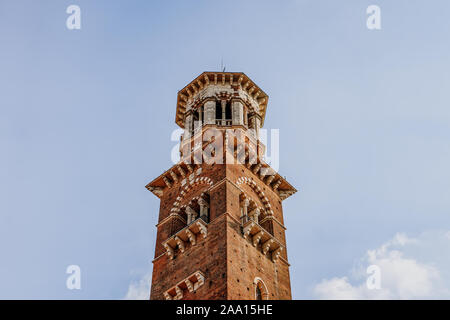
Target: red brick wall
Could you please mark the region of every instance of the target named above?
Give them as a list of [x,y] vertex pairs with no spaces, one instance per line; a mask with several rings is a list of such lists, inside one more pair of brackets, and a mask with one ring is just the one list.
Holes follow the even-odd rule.
[[215,300],[226,299],[226,240],[226,226],[224,222],[225,215],[223,215],[215,220],[210,222],[208,226],[208,235],[206,239],[198,241],[196,245],[186,249],[185,253],[180,253],[176,254],[174,259],[170,260],[167,255],[164,255],[154,261],[153,269],[152,284],[150,299],[165,300],[163,293],[190,275],[197,271],[201,271],[205,276],[205,283],[195,293],[191,293],[187,290],[184,291],[184,299],[198,299]]
[[[210,220],[207,238],[197,237],[198,241],[195,246],[188,245],[184,253],[177,251],[173,260],[169,259],[162,244],[174,231],[183,227],[176,218],[158,225],[151,293],[151,299],[165,299],[163,293],[196,271],[202,271],[205,276],[205,284],[194,293],[185,290],[183,299],[255,299],[255,291],[254,280],[257,276],[262,279],[267,287],[270,299],[290,299],[291,295],[288,263],[282,260],[287,260],[287,254],[284,250],[280,259],[274,263],[270,258],[270,255],[264,256],[259,248],[255,248],[248,240],[244,239],[241,232],[239,198],[242,189],[246,192],[252,191],[242,184],[241,190],[236,184],[237,179],[242,176],[252,177],[258,184],[268,198],[274,212],[274,217],[283,224],[281,201],[277,195],[255,175],[243,165],[219,165],[203,165],[200,177],[206,176],[213,180],[213,186],[199,185],[186,195],[187,198],[193,197],[208,189],[210,194]],[[160,222],[167,218],[181,189],[179,181],[171,189],[166,189],[161,199],[159,218]],[[285,246],[285,240],[284,229],[274,221],[271,225],[275,237]]]
[[[228,299],[255,299],[255,287],[253,283],[256,276],[263,280],[268,290],[269,295],[269,299],[291,299],[290,281],[288,264],[280,259],[275,263],[270,259],[270,255],[264,256],[261,251],[260,244],[257,249],[247,240],[243,238],[240,226],[237,221],[228,218],[227,225],[228,277]],[[270,188],[260,180],[261,179],[243,165],[227,165],[227,178],[235,183],[241,176],[252,177],[253,179],[263,191],[265,195],[268,199],[274,212],[274,217],[282,223],[283,220],[281,207],[281,201],[278,195]],[[285,234],[284,229],[274,221],[273,226],[275,239],[279,240],[286,248]],[[229,197],[228,201],[232,204],[238,203],[240,190],[234,185],[230,185],[227,194]],[[244,185],[239,186],[244,192],[248,192],[252,197],[257,197],[256,193],[250,193],[252,189]],[[239,219],[240,215],[240,211],[232,211],[232,216]],[[280,256],[287,260],[286,249]]]
[[247,240],[243,238],[240,230],[240,226],[228,217],[227,230],[227,249],[228,277],[227,300],[234,300],[242,299],[247,300],[255,300],[255,289],[254,280],[257,276],[263,280],[267,288],[270,299],[278,300],[291,299],[290,283],[288,266],[280,259],[274,263],[269,257],[262,254],[260,246],[256,248]]

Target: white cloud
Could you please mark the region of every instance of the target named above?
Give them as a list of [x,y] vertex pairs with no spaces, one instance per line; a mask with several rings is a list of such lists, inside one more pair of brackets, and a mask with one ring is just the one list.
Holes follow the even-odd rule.
[[134,281],[130,284],[126,295],[124,299],[127,300],[148,300],[150,295],[150,288],[152,273],[148,272],[138,281]]
[[[415,238],[411,238],[402,233],[396,234],[393,238],[374,250],[368,250],[366,254],[350,272],[348,276],[338,277],[323,280],[313,288],[314,296],[321,299],[413,299],[450,298],[450,254],[450,231],[427,231]],[[381,272],[381,289],[367,289],[366,280],[369,275],[365,272],[369,265],[375,265],[379,267]]]

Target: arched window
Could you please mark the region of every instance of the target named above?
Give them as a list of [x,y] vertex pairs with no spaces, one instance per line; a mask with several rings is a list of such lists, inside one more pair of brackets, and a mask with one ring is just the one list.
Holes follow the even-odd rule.
[[216,101],[216,114],[215,119],[217,120],[221,120],[222,118],[222,112],[221,101]]
[[269,294],[266,286],[261,278],[257,277],[254,279],[255,291],[255,300],[268,300],[269,296]]
[[231,120],[232,118],[231,103],[229,100],[226,104],[225,113],[225,119],[227,120]]
[[232,114],[231,101],[226,102],[223,100],[219,100],[217,101],[216,102],[216,113],[215,111],[216,123],[217,125],[221,125],[223,126],[232,124]]
[[198,109],[195,109],[193,112],[193,119],[194,123],[195,121],[199,121],[199,114]]

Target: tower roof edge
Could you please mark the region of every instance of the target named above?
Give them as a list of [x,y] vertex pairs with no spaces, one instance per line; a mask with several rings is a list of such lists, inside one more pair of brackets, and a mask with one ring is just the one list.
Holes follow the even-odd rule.
[[224,72],[204,71],[179,91],[177,95],[177,102],[175,119],[175,123],[184,129],[184,114],[186,113],[188,104],[199,98],[198,93],[211,84],[216,85],[220,85],[237,86],[246,93],[246,95],[257,102],[259,110],[257,110],[261,118],[261,126],[263,126],[269,96],[260,88],[243,72]]

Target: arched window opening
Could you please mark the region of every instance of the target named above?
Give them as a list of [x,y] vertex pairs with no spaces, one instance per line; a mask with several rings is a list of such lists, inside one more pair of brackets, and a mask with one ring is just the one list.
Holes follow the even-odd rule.
[[250,220],[254,220],[256,222],[258,222],[253,219],[255,219],[255,214],[259,214],[261,210],[257,207],[257,203],[252,199],[248,197],[243,193],[241,193],[240,198],[241,221],[242,225],[246,223]]
[[193,113],[193,119],[194,123],[195,121],[199,121],[199,113],[197,108]]
[[222,110],[221,101],[216,101],[216,113],[215,117],[216,121],[216,124],[221,124],[222,116]]
[[261,290],[257,285],[256,290],[256,300],[263,300],[262,298],[262,294]]
[[227,121],[226,125],[230,125],[232,124],[228,122],[230,121],[231,123],[232,118],[231,103],[229,100],[226,104],[225,113],[225,120]]
[[226,102],[223,100],[219,100],[217,101],[216,102],[215,121],[216,125],[227,126],[231,126],[232,124],[232,114],[231,101]]
[[255,291],[255,300],[268,300],[269,298],[269,294],[266,286],[262,280],[261,278],[257,277],[254,279]]
[[192,224],[196,220],[200,218],[207,223],[209,222],[210,209],[210,197],[208,192],[203,192],[200,196],[192,198],[192,200],[188,203],[182,207],[180,214],[185,214],[181,217],[185,218],[187,225]]
[[203,122],[202,120],[203,116],[202,111],[203,113],[202,107],[199,107],[193,111],[193,118],[191,131],[194,133],[198,131],[202,126]]
[[247,122],[248,120],[248,128],[250,129],[254,129],[254,123],[253,118],[251,114],[248,114],[247,117],[248,117]]
[[[167,224],[168,226],[169,236],[171,236],[175,234],[181,230],[186,226],[180,219],[174,219],[171,224]],[[182,218],[186,219],[186,212],[183,207],[183,210],[180,211],[179,214]]]

